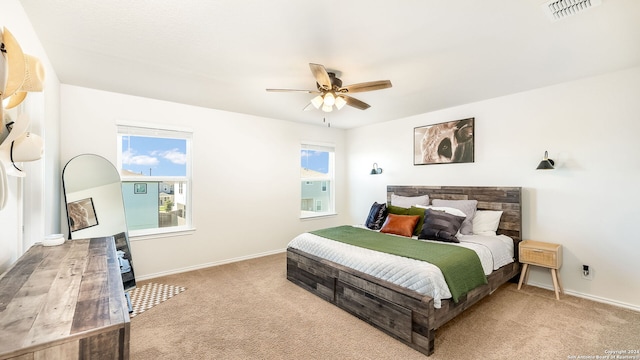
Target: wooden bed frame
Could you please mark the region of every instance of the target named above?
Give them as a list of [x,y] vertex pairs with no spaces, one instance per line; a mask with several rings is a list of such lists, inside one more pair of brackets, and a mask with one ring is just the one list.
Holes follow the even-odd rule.
[[392,194],[407,196],[429,195],[430,199],[464,200],[471,199],[478,200],[478,210],[503,210],[498,233],[513,237],[516,261],[497,270],[488,276],[488,284],[477,287],[460,298],[457,304],[450,299],[442,300],[442,307],[435,310],[433,298],[402,287],[296,249],[287,248],[287,278],[294,283],[356,316],[426,355],[430,355],[434,352],[435,330],[520,273],[520,264],[517,260],[518,245],[521,240],[521,187],[465,187],[443,186],[387,186],[387,198],[389,203]]

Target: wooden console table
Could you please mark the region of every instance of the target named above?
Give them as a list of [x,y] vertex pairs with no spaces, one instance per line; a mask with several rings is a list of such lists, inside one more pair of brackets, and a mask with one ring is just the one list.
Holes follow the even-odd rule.
[[33,246],[6,272],[0,276],[0,359],[129,359],[130,321],[113,237],[78,240],[69,240],[60,246],[45,247],[39,244]]

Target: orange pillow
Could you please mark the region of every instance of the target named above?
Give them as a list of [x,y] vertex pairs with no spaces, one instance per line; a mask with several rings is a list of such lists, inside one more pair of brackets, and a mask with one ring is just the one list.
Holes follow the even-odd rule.
[[416,215],[404,215],[388,214],[388,215],[380,231],[379,232],[399,235],[407,237],[411,237],[413,235],[414,229],[419,220],[420,216]]

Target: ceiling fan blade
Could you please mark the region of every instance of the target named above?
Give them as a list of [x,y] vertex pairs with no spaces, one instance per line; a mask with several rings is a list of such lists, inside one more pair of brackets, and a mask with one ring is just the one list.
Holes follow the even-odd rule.
[[312,103],[308,103],[303,109],[303,111],[307,111],[314,110],[315,108]]
[[299,92],[313,94],[319,94],[320,92],[316,90],[307,90],[289,89],[266,89],[267,92]]
[[324,66],[319,64],[310,63],[309,65],[314,77],[316,81],[320,86],[322,88],[326,90],[331,90],[332,86],[331,80]]
[[340,95],[346,100],[346,104],[361,110],[365,110],[369,108],[371,106],[370,105],[360,100],[344,95]]
[[361,92],[378,90],[392,87],[391,80],[379,80],[381,81],[376,81],[354,84],[342,87],[338,90],[339,92],[354,93]]

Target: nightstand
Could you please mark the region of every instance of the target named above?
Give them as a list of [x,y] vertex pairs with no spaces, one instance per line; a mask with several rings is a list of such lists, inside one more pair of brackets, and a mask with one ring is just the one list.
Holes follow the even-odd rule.
[[558,270],[562,264],[562,246],[557,244],[531,240],[525,240],[519,243],[519,260],[523,265],[521,274],[518,285],[518,290],[520,290],[523,282],[527,282],[529,267],[531,265],[539,266],[549,268],[552,276],[556,299],[559,299],[559,294],[563,293]]

